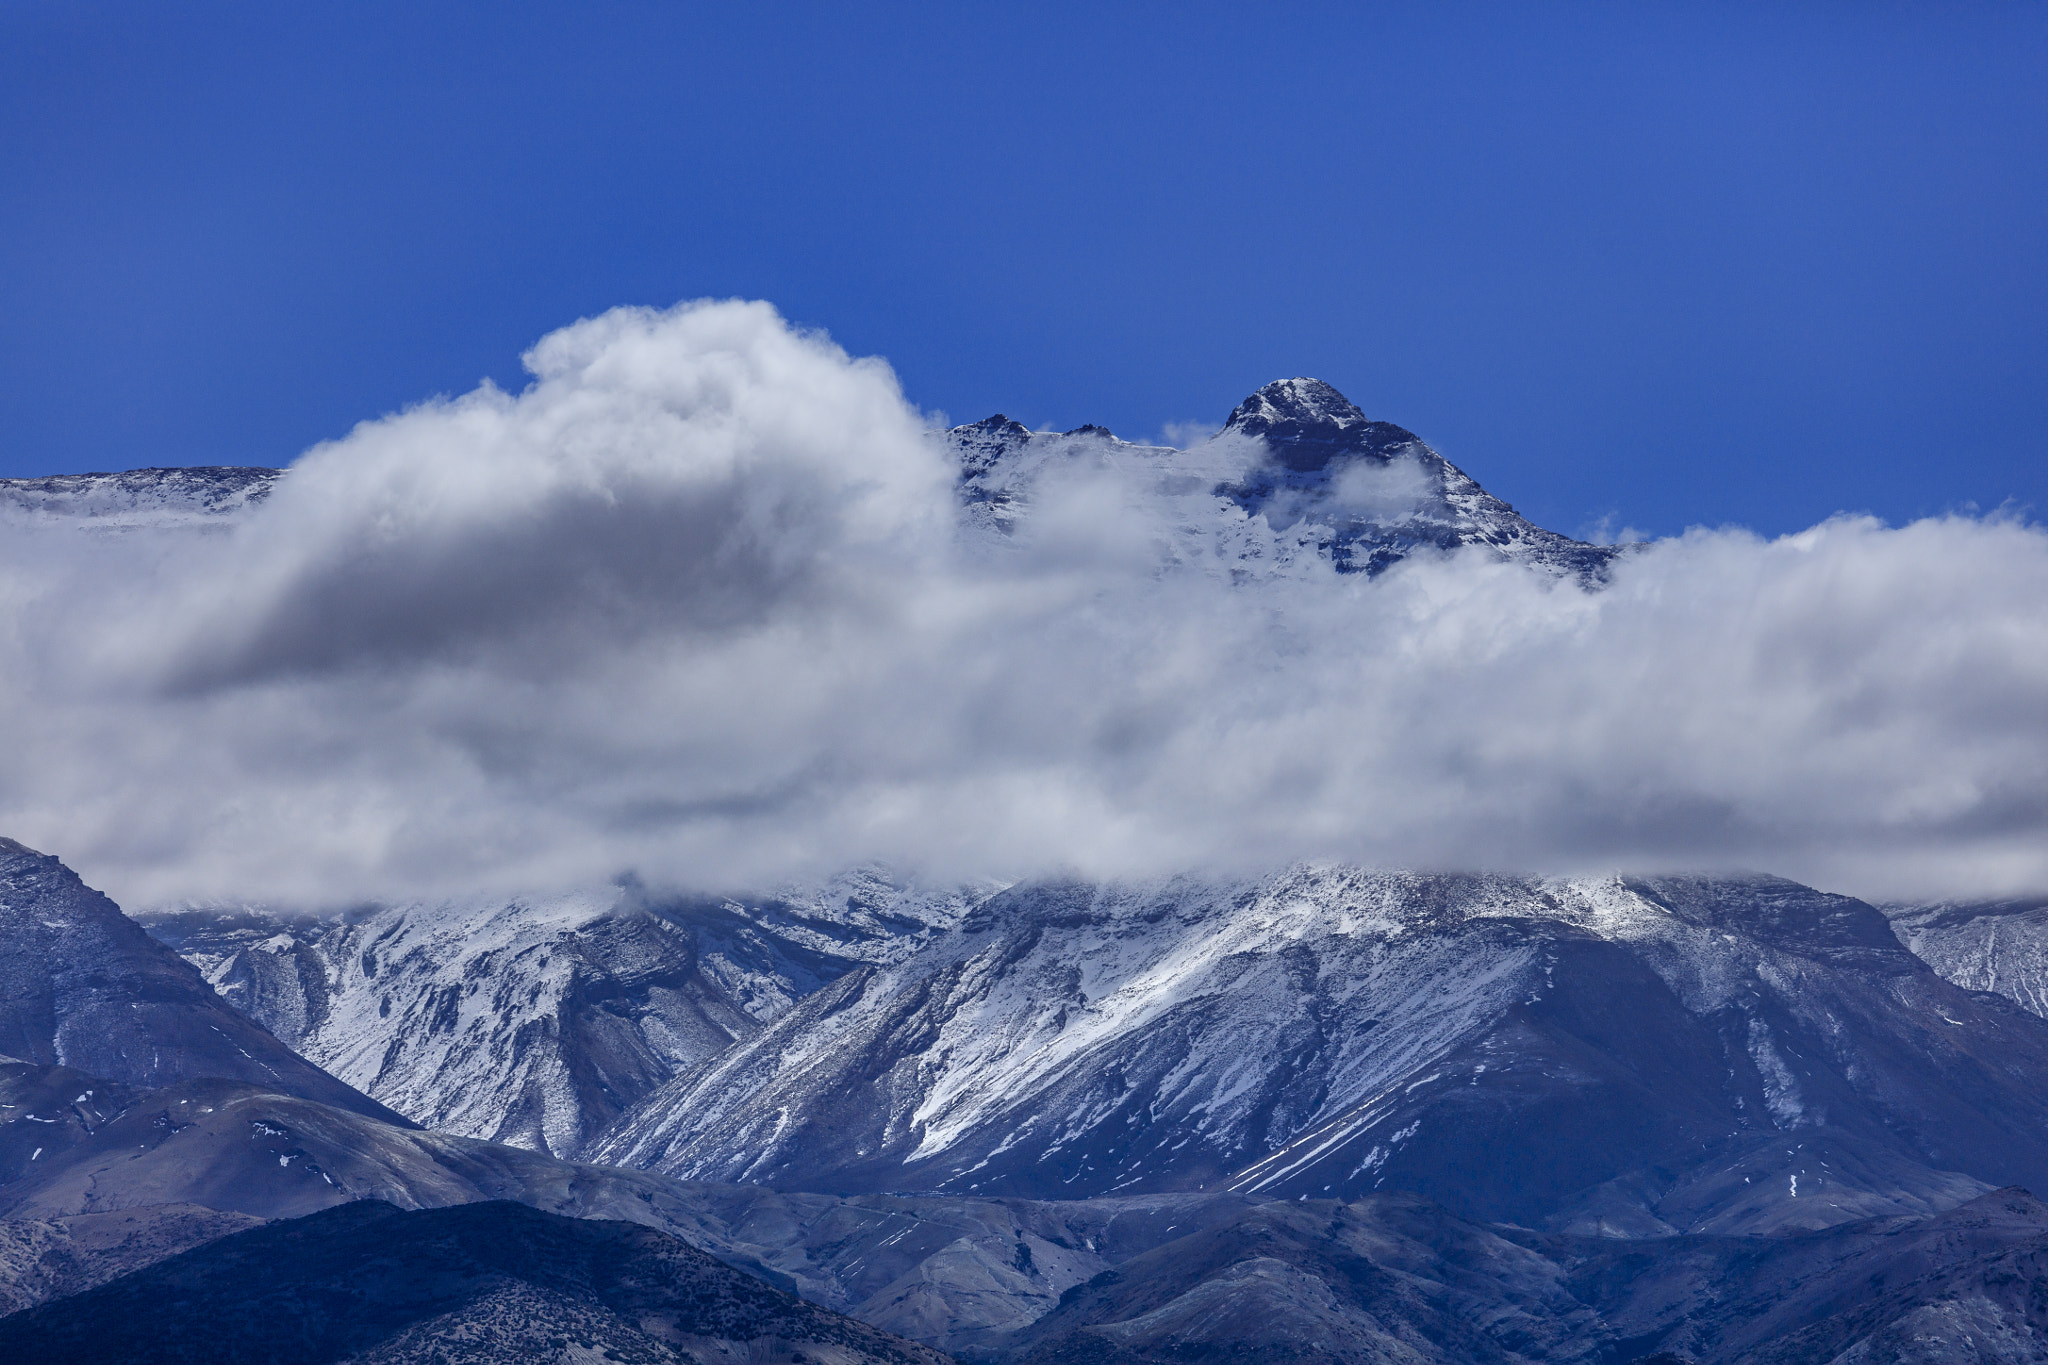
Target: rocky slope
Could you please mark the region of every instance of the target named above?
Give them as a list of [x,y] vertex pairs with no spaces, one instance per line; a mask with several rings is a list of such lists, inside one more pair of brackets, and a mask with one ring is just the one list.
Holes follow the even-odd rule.
[[1024,1326],[1070,1288],[1138,1252],[1249,1205],[1230,1194],[1056,1203],[947,1198],[849,1198],[679,1181],[653,1172],[572,1164],[523,1149],[389,1125],[352,1113],[226,1081],[191,1081],[158,1091],[140,1091],[64,1069],[0,1062],[0,1305],[20,1307],[91,1286],[259,1220],[297,1217],[363,1198],[412,1209],[509,1198],[556,1214],[628,1220],[671,1233],[790,1292],[906,1336],[949,1347]]
[[0,1055],[68,1067],[128,1086],[157,1087],[189,1077],[228,1077],[396,1122],[396,1115],[311,1064],[217,996],[194,967],[156,940],[57,860],[0,837],[0,1016]]
[[228,1237],[76,1296],[0,1319],[0,1354],[12,1361],[208,1362],[212,1365],[336,1361],[495,1365],[511,1360],[672,1362],[727,1361],[749,1365],[946,1365],[947,1356],[797,1299],[657,1231],[630,1223],[562,1218],[506,1201],[413,1212],[366,1200]]
[[820,885],[758,899],[652,900],[633,887],[548,899],[378,906],[327,919],[249,908],[184,908],[143,913],[139,922],[200,969],[219,994],[308,1059],[392,1108],[438,1130],[563,1154],[573,1153],[654,1088],[755,1035],[799,999],[864,963],[906,955],[993,889],[925,892],[862,869]]
[[168,1204],[65,1217],[0,1220],[0,1315],[80,1292],[208,1242],[261,1224],[262,1219],[189,1205]]
[[1468,1216],[1633,1234],[1810,1227],[1885,1212],[1932,1212],[1995,1184],[2048,1181],[2048,1026],[2000,997],[1955,988],[1902,948],[1870,906],[1770,878],[1547,882],[1306,867],[1255,882],[1013,887],[900,963],[849,972],[722,1056],[654,1092],[589,1150],[591,1157],[704,1179],[852,1192],[925,1190],[1050,1198],[1222,1188],[1259,1195],[1355,1196],[1380,1188],[1417,1190]]
[[970,1359],[1037,1362],[1482,1362],[1690,1360],[1710,1365],[2014,1362],[2039,1360],[2048,1323],[2048,1211],[2024,1190],[2001,1190],[1937,1216],[1859,1221],[1812,1233],[1764,1238],[1688,1236],[1639,1241],[1558,1237],[1469,1223],[1413,1196],[1378,1196],[1354,1203],[1273,1201],[1132,1258],[1068,1294],[1042,1319]]
[[2048,901],[2028,899],[2011,901],[1887,907],[1893,929],[1903,943],[1948,980],[1967,989],[1997,992],[2035,1014],[2048,1017]]
[[299,1216],[347,1200],[373,1198],[411,1209],[508,1197],[577,1216],[625,1216],[672,1196],[673,1182],[648,1173],[575,1166],[527,1150],[429,1132],[235,1081],[200,1078],[145,1092],[65,1069],[0,1062],[0,1219],[54,1219],[179,1203],[265,1219]]
[[[1376,1194],[1348,1203],[1205,1192],[1069,1201],[810,1194],[677,1181],[651,1172],[575,1166],[534,1152],[397,1128],[316,1104],[215,1081],[138,1094],[60,1070],[13,1063],[0,1076],[0,1293],[16,1304],[46,1301],[234,1232],[252,1217],[287,1217],[388,1199],[412,1207],[514,1200],[560,1213],[618,1219],[672,1234],[757,1278],[885,1330],[982,1361],[1179,1360],[1627,1361],[1664,1347],[1701,1361],[2030,1360],[2044,1324],[2029,1285],[2048,1282],[2048,1215],[2023,1191],[2005,1190],[1937,1215],[1899,1215],[1771,1236],[1585,1237],[1478,1223],[1413,1195]],[[72,1317],[5,1319],[0,1338],[36,1349],[75,1349],[77,1337],[5,1336],[23,1322],[88,1321]],[[352,1315],[404,1312],[408,1299],[376,1285]],[[199,1285],[215,1318],[237,1312],[234,1294]],[[472,1324],[474,1337],[505,1320],[489,1312]],[[529,1350],[532,1344],[502,1336],[492,1349]],[[542,1307],[536,1320],[583,1322]],[[24,1139],[44,1147],[25,1161]]]

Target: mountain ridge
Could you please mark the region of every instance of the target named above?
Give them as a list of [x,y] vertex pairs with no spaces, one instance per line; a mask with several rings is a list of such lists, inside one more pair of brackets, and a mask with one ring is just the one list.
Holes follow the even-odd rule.
[[[1269,382],[1236,406],[1216,439],[1188,450],[1126,443],[1093,423],[1062,433],[1036,433],[1001,414],[934,434],[956,463],[957,492],[970,529],[1000,537],[1013,533],[1048,470],[1102,462],[1141,474],[1175,511],[1186,553],[1221,560],[1230,573],[1294,572],[1305,562],[1327,563],[1341,573],[1378,574],[1416,553],[1443,553],[1471,547],[1597,586],[1626,547],[1590,545],[1532,524],[1405,428],[1370,418],[1324,380],[1296,378]],[[0,512],[105,530],[225,527],[263,502],[290,469],[198,466],[0,480]]]
[[0,957],[0,1054],[40,1063],[64,1065],[111,1080],[148,1088],[199,1075],[246,1080],[396,1123],[410,1122],[308,1062],[219,998],[194,967],[155,939],[56,858],[0,837],[0,938],[9,950]]

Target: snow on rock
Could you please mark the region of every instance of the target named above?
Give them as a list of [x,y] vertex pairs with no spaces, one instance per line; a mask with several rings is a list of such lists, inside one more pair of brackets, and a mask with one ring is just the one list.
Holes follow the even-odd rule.
[[1065,1197],[1224,1188],[1260,1195],[1347,1196],[1380,1187],[1417,1189],[1456,1208],[1531,1221],[1570,1214],[1574,1201],[1622,1199],[1608,1184],[1636,1172],[1628,1216],[1648,1228],[1662,1206],[1685,1226],[1774,1219],[1728,1171],[1754,1176],[1822,1134],[1844,1154],[1828,1169],[1800,1167],[1804,1226],[1885,1209],[1938,1208],[2022,1167],[2048,1175],[2048,1152],[2029,1126],[2048,1121],[2048,1031],[2014,1010],[1948,986],[1897,945],[1872,907],[1771,878],[1530,881],[1309,866],[1241,883],[1176,879],[1136,886],[1024,885],[994,897],[910,956],[848,972],[731,1049],[666,1083],[586,1150],[591,1157],[696,1178],[857,1192],[890,1190]]
[[1598,583],[1621,547],[1587,545],[1533,525],[1404,428],[1371,419],[1326,382],[1299,378],[1272,382],[1241,402],[1218,437],[1187,450],[1123,442],[1095,425],[1063,433],[1036,433],[1001,414],[945,433],[960,466],[961,495],[970,527],[996,537],[1015,536],[1031,517],[1034,502],[1056,479],[1102,478],[1121,483],[1164,531],[1163,557],[1173,563],[1225,572],[1235,580],[1301,573],[1316,565],[1375,575],[1411,554],[1479,547],[1492,555]]
[[[1158,551],[1166,563],[1226,574],[1236,581],[1328,569],[1376,574],[1409,555],[1478,547],[1496,556],[1596,584],[1623,548],[1588,545],[1534,526],[1411,433],[1391,423],[1372,420],[1326,382],[1298,377],[1268,384],[1241,402],[1218,437],[1185,450],[1126,442],[1094,424],[1063,433],[1035,432],[1000,414],[940,434],[959,467],[957,489],[968,538],[988,551],[1026,526],[1058,480],[1103,478],[1121,486],[1159,531]],[[92,530],[225,526],[262,501],[285,471],[259,468],[164,468],[0,481],[0,515],[75,522]]]
[[571,1153],[654,1087],[753,1036],[797,1001],[860,964],[908,952],[971,905],[974,892],[922,893],[862,868],[823,884],[755,901],[660,901],[630,887],[555,897],[372,907],[337,917],[294,916],[250,907],[188,907],[150,911],[137,918],[201,970],[220,995],[313,1062],[430,1128],[555,1153]]
[[1888,907],[1893,930],[1904,944],[1948,980],[1966,989],[1995,992],[2011,999],[2034,1014],[2048,1017],[2048,901],[2037,900]]
[[[228,1077],[382,1119],[396,1116],[313,1066],[221,1001],[195,971],[57,859],[0,837],[0,1057],[66,1067],[128,1085],[159,1086],[194,1077]],[[89,1087],[72,1103],[82,1105],[93,1095]]]
[[255,467],[142,468],[118,473],[98,473],[0,480],[0,514],[43,520],[75,520],[88,529],[105,530],[209,524],[230,518],[264,500],[282,471]]

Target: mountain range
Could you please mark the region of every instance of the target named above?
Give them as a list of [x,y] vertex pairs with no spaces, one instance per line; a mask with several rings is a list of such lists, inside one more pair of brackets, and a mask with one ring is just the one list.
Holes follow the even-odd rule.
[[[2048,1359],[2048,1165],[2048,909],[2039,902],[1878,906],[1759,873],[1545,878],[1298,863],[1254,875],[933,884],[878,866],[769,890],[706,895],[620,883],[549,895],[403,901],[319,914],[259,904],[177,904],[124,913],[55,858],[0,839],[0,1300],[7,1359],[455,1359],[1076,1362],[1636,1361],[2012,1361]],[[1383,573],[1404,558],[1466,548],[1597,589],[1629,547],[1587,545],[1533,526],[1403,428],[1370,419],[1325,383],[1295,378],[1248,396],[1215,437],[1185,450],[1123,442],[1100,428],[1038,433],[1000,416],[942,432],[975,553],[1026,547],[1048,478],[1101,475],[1149,500],[1168,562],[1238,577]],[[291,471],[148,470],[0,483],[0,515],[101,533],[230,534]]]
[[[1376,574],[1414,553],[1474,547],[1511,561],[1597,583],[1625,547],[1590,545],[1533,525],[1412,433],[1391,423],[1372,420],[1333,387],[1317,379],[1297,378],[1268,383],[1237,406],[1215,437],[1184,450],[1124,441],[1092,424],[1063,433],[1033,431],[1001,414],[933,434],[956,468],[959,497],[968,530],[1000,540],[1028,519],[1035,494],[1050,473],[1095,471],[1130,479],[1152,506],[1168,510],[1183,558],[1219,559],[1233,575],[1285,574],[1317,561],[1347,573]],[[193,467],[0,480],[0,514],[101,532],[146,528],[221,529],[257,508],[291,471],[250,467]]]

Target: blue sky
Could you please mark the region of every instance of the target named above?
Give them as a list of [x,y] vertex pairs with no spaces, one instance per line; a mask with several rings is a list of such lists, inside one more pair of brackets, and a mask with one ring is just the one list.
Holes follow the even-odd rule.
[[0,22],[0,476],[182,463],[281,463],[359,420],[490,377],[516,387],[519,353],[549,329],[616,304],[746,295],[894,364],[912,400],[966,421],[999,409],[1038,426],[1100,422],[1131,438],[1221,416],[1251,387],[1293,373],[1328,378],[1374,415],[1406,424],[1538,521],[1568,531],[1739,523],[1780,533],[1846,508],[1898,520],[1969,505],[2048,505],[2048,12],[2044,4],[1206,5],[137,5],[10,1]]

